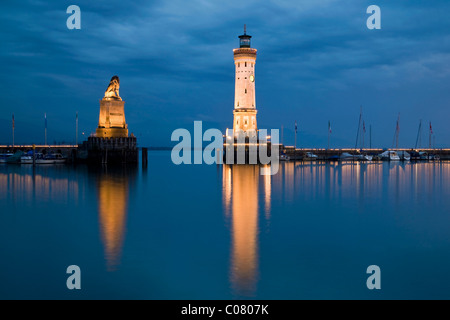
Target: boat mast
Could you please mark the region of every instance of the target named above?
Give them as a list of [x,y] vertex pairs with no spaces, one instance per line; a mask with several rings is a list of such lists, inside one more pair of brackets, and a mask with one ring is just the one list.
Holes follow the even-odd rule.
[[15,123],[14,112],[12,115],[12,146],[14,150],[15,144]]
[[400,113],[399,113],[396,125],[396,128],[393,141],[392,145],[392,149],[394,146],[394,142],[395,144],[396,149],[398,149],[399,130],[399,123],[400,117]]
[[75,135],[75,144],[78,145],[78,110],[76,113],[76,128],[75,132],[76,130]]
[[431,144],[431,140],[432,132],[431,121],[430,123],[429,138],[429,149],[431,149],[432,145]]
[[297,122],[295,119],[295,127],[294,129],[295,133],[295,137],[294,150],[296,149],[297,141]]
[[399,132],[399,127],[400,113],[399,113],[397,122],[396,135],[396,149],[398,149]]
[[[416,140],[415,148],[416,150],[418,145],[419,139],[419,137],[421,141],[421,134],[422,120],[420,120],[419,127]],[[421,142],[419,145],[420,148],[421,144]]]
[[365,134],[366,130],[365,127],[365,123],[363,119],[363,123],[362,136],[362,149],[364,149],[365,145]]
[[357,149],[358,141],[360,133],[361,122],[362,116],[362,105],[360,108],[360,113],[358,127],[356,141],[355,146],[355,150]]

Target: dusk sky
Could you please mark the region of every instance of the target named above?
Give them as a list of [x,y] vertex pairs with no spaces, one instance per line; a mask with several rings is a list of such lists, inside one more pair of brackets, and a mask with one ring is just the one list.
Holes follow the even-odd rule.
[[[294,121],[299,122],[298,147],[327,147],[328,120],[332,125],[331,147],[354,147],[361,105],[367,130],[366,147],[369,139],[368,130],[372,125],[372,147],[391,147],[398,113],[400,117],[399,147],[414,147],[419,121],[423,120],[422,146],[428,146],[429,120],[435,134],[436,147],[450,147],[450,32],[450,1],[379,0],[371,1],[339,0],[275,0],[219,1],[215,0],[107,1],[60,1],[4,0],[0,5],[0,95],[0,144],[12,143],[11,117],[14,112],[16,123],[16,143],[44,143],[44,112],[48,119],[48,142],[75,142],[75,113],[79,113],[79,140],[95,131],[98,123],[99,103],[113,75],[120,76],[120,95],[125,102],[126,118],[130,132],[136,134],[140,146],[171,146],[171,132],[178,128],[192,129],[194,120],[203,120],[205,128],[217,128],[223,131],[232,126],[234,95],[234,66],[232,49],[238,47],[244,24],[252,38],[252,46],[258,50],[256,66],[256,107],[258,111],[258,127],[270,129],[284,127],[284,143],[294,144]],[[66,8],[73,3],[81,8],[81,30],[68,30]],[[368,5],[378,5],[381,9],[381,30],[369,30],[366,26]]]

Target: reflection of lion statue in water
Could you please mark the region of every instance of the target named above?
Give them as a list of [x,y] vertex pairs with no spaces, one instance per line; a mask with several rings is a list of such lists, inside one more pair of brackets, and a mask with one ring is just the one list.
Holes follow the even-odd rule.
[[122,100],[119,95],[119,90],[120,84],[119,77],[115,75],[115,76],[112,77],[108,87],[106,91],[105,92],[104,99],[111,99],[118,100]]

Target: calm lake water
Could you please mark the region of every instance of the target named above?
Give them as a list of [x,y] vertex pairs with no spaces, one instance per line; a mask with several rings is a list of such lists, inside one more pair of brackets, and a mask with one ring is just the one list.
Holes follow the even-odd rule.
[[[85,299],[405,299],[450,298],[450,163],[310,163],[294,162],[282,163],[276,176],[260,176],[258,166],[174,165],[170,159],[170,152],[149,152],[149,168],[88,168],[84,166],[30,166],[0,165],[0,299]],[[77,264],[81,269],[81,290],[68,290],[66,286],[66,267]],[[381,269],[381,290],[368,290],[366,268],[377,264]]]

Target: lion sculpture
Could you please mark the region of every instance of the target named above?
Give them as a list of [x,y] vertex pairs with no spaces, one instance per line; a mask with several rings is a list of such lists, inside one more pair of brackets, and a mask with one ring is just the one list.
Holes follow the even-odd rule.
[[111,100],[109,99],[116,100],[122,100],[120,96],[119,97],[119,92],[120,84],[119,77],[115,75],[115,76],[112,77],[108,87],[106,91],[105,92],[104,99]]

